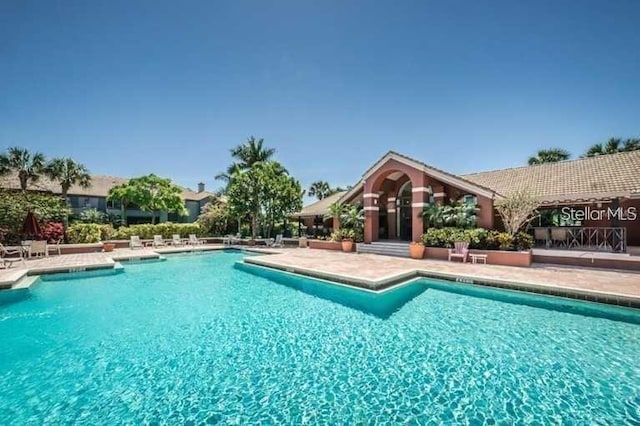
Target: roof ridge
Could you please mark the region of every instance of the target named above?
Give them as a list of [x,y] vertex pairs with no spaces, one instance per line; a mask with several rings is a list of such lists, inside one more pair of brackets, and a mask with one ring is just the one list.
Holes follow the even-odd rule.
[[581,157],[554,162],[543,163],[530,165],[526,165],[489,170],[482,171],[462,174],[458,176],[469,176],[495,172],[500,172],[504,171],[531,168],[548,167],[552,165],[575,163],[581,161],[593,161],[605,158],[609,158],[626,155],[640,154],[640,149],[635,151],[617,152],[616,153],[596,155],[589,157]]

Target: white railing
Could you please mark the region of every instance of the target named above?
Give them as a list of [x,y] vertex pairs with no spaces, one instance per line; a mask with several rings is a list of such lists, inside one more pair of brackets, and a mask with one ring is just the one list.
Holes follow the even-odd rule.
[[626,228],[618,227],[534,227],[533,232],[536,247],[595,251],[621,253],[626,252],[627,242]]

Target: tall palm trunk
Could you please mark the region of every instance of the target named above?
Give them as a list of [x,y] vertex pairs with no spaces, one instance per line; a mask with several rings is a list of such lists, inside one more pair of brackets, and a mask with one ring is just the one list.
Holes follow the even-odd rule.
[[251,225],[252,231],[252,239],[256,239],[257,235],[258,216],[258,212],[254,212],[252,215],[251,219],[252,227]]
[[[68,189],[70,188],[64,188],[66,187],[62,186],[61,191],[61,195],[65,203],[65,205],[68,209],[70,207],[69,203],[68,194]],[[70,215],[66,214],[63,217],[63,226],[65,242],[66,242],[66,231],[68,227],[69,223],[69,216]]]
[[21,171],[20,173],[19,171],[19,178],[21,189],[22,191],[26,191],[28,183],[28,177],[25,172]]
[[121,200],[121,207],[120,205],[121,213],[121,218],[122,226],[127,226],[126,217],[125,204],[124,200]]

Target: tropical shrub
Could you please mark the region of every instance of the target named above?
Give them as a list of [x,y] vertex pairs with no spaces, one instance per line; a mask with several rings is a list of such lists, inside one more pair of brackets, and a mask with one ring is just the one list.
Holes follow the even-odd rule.
[[88,223],[104,223],[107,218],[107,216],[105,213],[101,212],[94,208],[84,210],[79,214],[79,218],[81,222]]
[[111,224],[102,224],[101,223],[100,228],[101,241],[111,240],[116,232],[114,228]]
[[452,227],[463,228],[475,228],[477,220],[478,205],[473,204],[452,202],[446,205],[430,204],[425,206],[422,215],[425,226],[432,228]]
[[101,241],[101,225],[97,224],[74,223],[66,230],[67,238],[70,243],[97,243]]
[[356,231],[352,229],[342,228],[340,228],[332,233],[330,237],[331,241],[354,240],[354,242],[357,238]]
[[59,222],[46,222],[42,228],[42,232],[39,237],[45,240],[50,243],[54,243],[63,239],[65,234],[64,227],[63,223]]
[[6,231],[3,240],[10,242],[15,242],[20,240],[20,232],[27,214],[29,211],[33,211],[42,226],[48,222],[63,222],[69,214],[70,210],[62,198],[54,195],[31,192],[0,190],[0,227]]
[[513,244],[517,250],[528,250],[532,248],[534,244],[534,240],[533,236],[525,232],[519,232],[514,236],[514,240]]
[[493,250],[497,249],[504,250],[527,250],[531,248],[533,244],[533,240],[531,236],[523,232],[518,233],[514,236],[508,233],[489,230],[482,228],[464,229],[449,227],[447,228],[430,228],[422,235],[421,240],[427,247],[433,247],[452,248],[455,242],[462,241],[468,242],[470,248],[475,249]]

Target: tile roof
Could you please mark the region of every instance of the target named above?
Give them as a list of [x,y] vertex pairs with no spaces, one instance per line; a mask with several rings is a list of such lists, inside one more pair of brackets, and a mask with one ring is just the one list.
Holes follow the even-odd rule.
[[491,188],[501,195],[506,195],[515,191],[526,189],[545,203],[577,200],[602,199],[640,194],[640,151],[627,152],[558,162],[461,175],[465,179],[480,185]]
[[313,203],[306,206],[300,211],[291,215],[291,216],[296,217],[308,217],[323,216],[329,212],[329,208],[332,204],[340,199],[347,191],[340,191],[342,192],[337,192],[323,199]]
[[[118,185],[126,183],[128,179],[119,177],[98,175],[93,175],[90,187],[86,189],[74,184],[70,189],[68,193],[70,195],[90,197],[106,197],[110,189]],[[56,193],[60,193],[60,185],[43,176],[35,184],[30,184],[28,189]],[[205,191],[199,193],[182,187],[182,197],[186,200],[200,201],[209,197],[216,196],[212,193]],[[0,178],[0,187],[7,189],[21,189],[17,175],[10,175]]]

